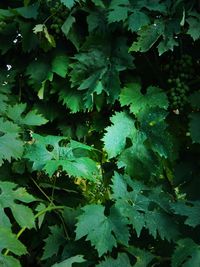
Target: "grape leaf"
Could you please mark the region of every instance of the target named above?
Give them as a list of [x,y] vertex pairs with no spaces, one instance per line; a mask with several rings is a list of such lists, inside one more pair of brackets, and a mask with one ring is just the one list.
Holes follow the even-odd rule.
[[41,84],[44,80],[48,79],[51,74],[51,67],[48,63],[48,60],[42,61],[42,59],[38,60],[35,60],[31,62],[28,66],[26,70],[26,75],[30,76],[29,77],[29,81],[28,81],[35,89],[35,87],[38,88],[38,86],[41,86]]
[[182,239],[177,242],[177,246],[172,257],[172,267],[191,267],[198,266],[200,261],[200,246],[195,243],[192,239],[186,238],[187,239]]
[[12,256],[7,255],[5,256],[0,254],[0,266],[5,267],[13,267],[13,266],[17,267],[21,267],[21,265],[19,261],[19,260],[16,259]]
[[[82,50],[87,51],[82,53],[76,54],[74,57],[75,62],[70,65],[72,69],[69,74],[72,87],[78,87],[78,90],[84,90],[84,100],[86,109],[91,109],[94,103],[94,96],[100,94],[104,91],[107,95],[107,101],[112,104],[118,97],[120,90],[120,84],[119,73],[124,70],[133,66],[132,60],[132,56],[128,54],[126,42],[126,38],[116,38],[112,40],[111,36],[108,35],[106,39],[101,36],[90,37],[85,44]],[[95,44],[97,46],[94,48]]]
[[145,13],[138,10],[134,10],[136,11],[132,13],[128,18],[128,29],[132,31],[132,32],[136,32],[142,28],[144,26],[149,24],[150,23],[150,19],[149,18]]
[[128,8],[125,6],[116,6],[115,9],[111,9],[108,15],[108,22],[111,23],[115,22],[124,21],[127,19],[128,15]]
[[70,109],[71,113],[75,113],[80,111],[84,109],[83,100],[83,96],[82,92],[79,91],[75,89],[67,88],[63,88],[59,93],[59,101],[62,101],[63,105],[67,105],[65,106]]
[[66,242],[65,236],[62,228],[57,225],[56,225],[48,227],[50,228],[50,233],[46,239],[44,239],[45,242],[44,251],[41,259],[44,260],[49,258],[57,254],[60,248],[60,246],[64,245]]
[[163,30],[163,25],[161,24],[156,24],[156,23],[152,25],[143,26],[140,31],[139,29],[138,35],[139,34],[137,41],[133,43],[129,49],[129,52],[146,52],[152,47],[162,34]]
[[78,222],[76,225],[76,238],[77,240],[85,236],[87,236],[86,240],[89,240],[93,246],[97,249],[99,256],[101,256],[108,251],[111,251],[113,247],[117,246],[116,240],[112,233],[112,228],[107,218],[104,214],[104,207],[100,205],[91,204],[91,205],[84,206],[82,209],[83,209],[84,213],[78,217]]
[[193,202],[180,202],[179,200],[179,202],[172,204],[172,207],[175,213],[175,214],[187,217],[186,221],[185,219],[185,224],[190,226],[195,227],[198,225],[200,225],[200,220],[199,216],[200,212],[200,202],[197,201]]
[[[15,189],[16,188],[16,184],[9,182],[0,182],[0,187],[1,191],[0,196],[0,209],[2,210],[5,208],[10,208],[14,217],[18,224],[22,227],[26,227],[30,229],[34,227],[35,227],[35,220],[34,215],[31,209],[28,207],[24,205],[17,203],[17,201],[20,201],[25,203],[29,203],[35,201],[35,199],[33,196],[26,192],[25,188],[21,188]],[[6,219],[7,215],[4,215],[4,221],[5,219],[8,223],[8,219]]]
[[176,239],[179,235],[178,229],[172,217],[166,213],[165,213],[161,211],[153,210],[155,211],[149,211],[145,213],[146,219],[145,217],[146,226],[145,226],[149,231],[149,232],[156,240],[156,238],[158,234],[163,241],[165,239],[169,241],[172,240],[176,240]]
[[51,266],[54,267],[72,267],[72,264],[75,263],[80,263],[85,262],[85,258],[84,260],[83,255],[78,255],[71,257],[59,263],[57,263]]
[[137,176],[142,177],[144,178],[149,176],[149,174],[154,175],[157,170],[157,168],[152,169],[152,164],[156,167],[158,163],[156,158],[152,151],[147,147],[146,148],[145,142],[147,138],[145,134],[139,131],[135,133],[135,137],[131,139],[132,143],[132,146],[128,147],[127,149],[123,150],[118,159],[118,160],[117,164],[119,168],[125,168],[126,172],[130,175],[134,177]]
[[64,78],[65,78],[66,75],[68,71],[69,64],[69,60],[67,56],[63,54],[64,55],[61,54],[57,55],[53,58],[52,65],[52,71],[59,75],[60,76]]
[[[144,227],[148,229],[149,233],[155,238],[159,235],[163,240],[165,239],[169,241],[177,238],[179,234],[176,223],[173,220],[162,208],[162,200],[160,200],[160,203],[154,201],[155,197],[151,198],[151,188],[147,187],[138,181],[132,180],[127,176],[123,176],[116,173],[113,178],[113,183],[112,188],[113,192],[112,197],[116,202],[115,206],[119,211],[121,215],[128,219],[129,224],[133,227],[136,232],[139,238],[141,231]],[[157,207],[150,211],[150,206],[153,201]],[[159,190],[156,192],[159,193]],[[169,209],[166,211],[169,212]]]
[[74,16],[71,16],[71,13],[65,21],[61,28],[63,33],[64,33],[67,38],[68,36],[68,35],[71,29],[72,29],[72,25],[74,24],[76,20],[75,20]]
[[78,0],[61,0],[61,4],[62,2],[66,7],[70,9],[78,2],[80,1]]
[[0,113],[3,113],[6,109],[7,108],[8,96],[4,94],[0,93]]
[[45,165],[43,169],[50,177],[58,170],[61,165],[62,167],[62,171],[66,171],[66,172],[69,176],[78,177],[84,178],[89,180],[94,181],[97,179],[99,173],[97,167],[96,163],[91,159],[86,157],[77,157],[79,158],[74,158],[62,160],[54,160],[48,161]]
[[111,158],[116,156],[122,152],[125,147],[126,143],[126,139],[131,137],[135,134],[136,130],[135,126],[134,125],[134,120],[124,112],[120,112],[118,113],[117,113],[111,117],[111,121],[113,125],[106,128],[106,132],[102,140],[103,140],[105,149],[108,153],[108,157]]
[[191,17],[187,18],[187,23],[189,24],[189,28],[187,32],[187,34],[191,35],[191,36],[195,42],[197,40],[200,38],[200,33],[198,29],[199,29],[200,25],[200,20],[199,15],[198,13],[196,17]]
[[174,37],[169,38],[170,37],[166,38],[160,41],[159,45],[157,46],[159,54],[160,57],[164,52],[165,52],[169,50],[173,51],[175,46],[178,46],[179,45],[177,41],[173,38]]
[[100,9],[99,9],[92,12],[90,12],[90,13],[87,17],[88,31],[90,32],[101,33],[105,33],[107,28],[107,18],[105,12],[104,12]]
[[34,33],[32,29],[33,29],[33,24],[32,22],[28,23],[29,22],[24,23],[23,21],[19,24],[20,30],[20,32],[22,36],[22,47],[24,52],[29,52],[36,48],[37,47],[39,42],[37,37]]
[[4,121],[3,118],[0,118],[0,166],[2,165],[4,160],[8,160],[10,163],[11,159],[12,158],[13,158],[17,159],[21,157],[23,153],[23,143],[19,138],[19,134],[20,128],[15,124],[9,121]]
[[[35,170],[45,170],[51,177],[61,166],[63,171],[65,171],[70,175],[76,177],[80,177],[94,181],[100,176],[99,171],[96,162],[89,158],[88,152],[93,150],[93,148],[75,141],[71,141],[66,143],[66,138],[59,136],[51,136],[51,135],[44,137],[37,134],[33,134],[34,141],[32,144],[28,144],[26,150],[24,157],[28,159],[33,162],[32,169]],[[63,145],[60,143],[62,140],[65,144]]]
[[2,209],[2,205],[0,205],[0,227],[3,226],[7,228],[11,228],[11,224],[10,220],[5,213],[3,207]]
[[24,111],[25,113],[26,107],[28,105],[21,103],[20,104],[16,104],[13,106],[9,106],[7,110],[7,116],[17,124],[20,125],[39,126],[43,124],[47,123],[47,121],[42,115],[38,114],[37,114],[36,110],[29,111],[26,115],[23,116]]
[[145,250],[141,249],[131,246],[125,250],[136,258],[136,264],[135,262],[134,267],[145,267],[149,266],[149,263],[153,260],[155,256],[151,253]]
[[39,3],[35,2],[37,3],[35,3],[31,5],[18,8],[17,8],[11,11],[15,12],[25,18],[29,19],[31,18],[36,19],[38,14]]
[[126,105],[130,106],[130,111],[136,115],[141,112],[144,111],[148,112],[149,109],[155,107],[159,107],[165,109],[169,108],[168,107],[168,100],[166,95],[162,90],[157,87],[151,86],[147,88],[147,90],[146,94],[142,94],[141,91],[141,85],[137,83],[133,83],[135,84],[130,84],[125,87],[122,91],[120,95],[120,102],[122,106],[126,106]]
[[163,109],[157,108],[151,108],[151,109],[143,111],[139,112],[138,115],[138,119],[140,122],[140,130],[144,132],[146,136],[147,137],[153,151],[157,153],[162,157],[174,159],[176,158],[177,154],[175,150],[173,145],[173,141],[171,136],[168,132],[167,130],[167,126],[168,126],[165,120],[168,113]]
[[112,248],[117,246],[117,241],[121,242],[126,245],[128,245],[129,235],[128,230],[126,224],[126,219],[120,217],[118,212],[115,208],[111,209],[110,215],[107,218],[104,214],[104,207],[98,204],[92,204],[83,207],[82,210],[85,212],[78,217],[78,222],[76,225],[76,238],[77,240],[85,236],[87,236],[86,240],[89,240],[93,246],[97,249],[99,256],[101,256],[108,251],[112,251]]
[[105,257],[105,260],[101,262],[97,265],[95,266],[98,267],[123,267],[121,266],[126,267],[124,266],[129,267],[133,266],[131,265],[128,257],[127,254],[123,253],[119,253],[117,259],[114,259],[110,257]]
[[7,249],[8,249],[15,254],[20,256],[26,253],[27,253],[26,247],[17,239],[16,235],[15,235],[7,228],[3,228],[5,227],[0,226],[0,251],[1,251],[6,248]]

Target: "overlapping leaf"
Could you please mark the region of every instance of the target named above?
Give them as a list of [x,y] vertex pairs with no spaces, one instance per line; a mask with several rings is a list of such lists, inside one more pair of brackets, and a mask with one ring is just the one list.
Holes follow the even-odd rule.
[[0,167],[5,159],[6,160],[11,161],[11,158],[13,158],[17,159],[21,157],[23,152],[23,142],[19,139],[19,135],[20,129],[17,125],[9,121],[4,121],[3,118],[0,118]]
[[106,128],[106,133],[103,139],[105,148],[108,153],[108,157],[111,158],[116,156],[122,152],[125,147],[126,143],[126,139],[134,136],[136,132],[136,127],[135,129],[134,121],[129,115],[124,112],[120,112],[122,113],[117,113],[111,117],[111,121],[113,125]]
[[64,245],[66,241],[66,238],[65,240],[63,229],[57,225],[56,225],[49,227],[50,229],[50,233],[46,239],[44,240],[45,242],[44,250],[43,254],[42,259],[43,260],[47,259],[57,254],[60,248],[60,246]]
[[[120,210],[120,214],[128,219],[130,225],[132,225],[136,232],[138,237],[140,236],[141,232],[144,227],[148,229],[149,232],[155,239],[158,235],[162,239],[172,240],[177,238],[178,234],[177,225],[173,220],[162,208],[162,201],[159,203],[155,202],[153,197],[151,199],[151,194],[147,194],[152,190],[141,183],[137,181],[133,181],[128,177],[125,178],[119,174],[115,173],[113,180],[113,187],[112,185],[113,193],[113,197],[116,201],[115,207]],[[158,207],[150,211],[150,204],[155,203]],[[130,191],[127,186],[131,187],[132,190]],[[145,190],[147,192],[144,194]]]
[[[93,106],[94,94],[99,95],[104,91],[107,95],[107,100],[112,103],[116,100],[118,96],[120,91],[120,87],[119,72],[120,72],[128,68],[133,67],[132,58],[128,53],[128,49],[126,43],[126,39],[122,38],[114,40],[108,36],[106,42],[102,37],[96,36],[98,37],[93,37],[87,41],[84,47],[87,52],[80,53],[74,56],[75,62],[71,64],[72,71],[70,73],[70,79],[73,87],[78,86],[78,90],[82,90],[86,91],[84,99],[85,99],[85,107],[90,108]],[[98,40],[98,44],[95,49],[94,47]]]
[[200,220],[199,216],[200,210],[200,202],[198,201],[194,201],[196,202],[178,202],[173,204],[172,207],[174,211],[177,215],[180,215],[186,217],[185,224],[190,226],[195,227],[198,225],[200,225]]
[[54,267],[72,267],[72,264],[75,263],[80,263],[85,262],[85,260],[83,256],[84,255],[78,255],[71,257],[59,263],[57,263],[51,266]]
[[97,265],[95,266],[100,267],[114,267],[112,266],[118,267],[127,266],[125,267],[129,267],[133,266],[131,265],[128,257],[127,254],[123,253],[119,253],[117,259],[114,259],[110,257],[106,257],[104,261],[101,262]]
[[0,182],[0,187],[1,191],[0,196],[0,214],[2,214],[2,216],[0,222],[6,224],[0,224],[0,226],[10,226],[9,220],[6,214],[4,214],[4,209],[6,208],[10,208],[14,217],[18,224],[22,227],[32,228],[35,226],[35,222],[34,215],[31,209],[23,204],[19,204],[18,201],[22,202],[23,203],[29,203],[35,201],[35,198],[26,191],[25,188],[20,188],[16,189],[16,184],[9,182]]
[[174,253],[172,257],[172,267],[191,267],[198,266],[200,261],[200,246],[195,243],[192,239],[186,238],[187,239],[182,239],[178,241],[177,246]]
[[89,240],[93,246],[97,249],[99,256],[100,256],[109,251],[112,251],[112,248],[117,246],[117,242],[127,245],[128,244],[129,236],[128,230],[126,224],[126,219],[122,218],[119,213],[117,215],[117,210],[113,208],[109,216],[108,217],[104,215],[105,209],[102,205],[93,204],[91,205],[87,205],[82,208],[84,213],[78,217],[78,221],[76,231],[76,239],[79,239],[85,236],[87,236],[86,240]]
[[[45,170],[51,177],[60,167],[64,171],[70,176],[79,177],[95,181],[99,176],[99,172],[98,167],[96,162],[90,158],[88,152],[93,150],[93,148],[75,141],[66,141],[65,137],[57,136],[48,136],[44,137],[37,134],[33,134],[34,141],[33,144],[27,145],[27,149],[24,157],[33,162],[32,169],[35,170]],[[63,141],[63,145],[59,142]]]
[[21,103],[20,104],[16,104],[13,106],[9,106],[7,110],[7,116],[15,123],[19,125],[38,126],[45,124],[47,121],[41,114],[37,114],[37,111],[35,110],[29,111],[26,115],[22,115],[25,113],[26,107],[28,105]]
[[136,115],[137,115],[141,112],[147,111],[146,112],[155,107],[158,107],[163,109],[167,109],[168,107],[168,100],[166,95],[162,90],[157,87],[155,87],[151,86],[147,88],[147,90],[146,94],[142,94],[141,91],[141,85],[138,83],[133,83],[135,84],[130,84],[125,87],[122,91],[120,95],[120,102],[122,106],[130,106],[130,111]]

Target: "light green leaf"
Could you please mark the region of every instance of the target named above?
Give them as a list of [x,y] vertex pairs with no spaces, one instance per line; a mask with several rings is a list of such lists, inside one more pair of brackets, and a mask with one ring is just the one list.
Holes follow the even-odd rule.
[[12,209],[11,207],[12,211],[14,217],[17,222],[22,228],[25,227],[29,229],[35,227],[35,220],[34,215],[32,211],[29,207],[23,205],[17,204],[13,204]]
[[33,32],[36,34],[44,31],[44,29],[45,25],[43,24],[38,24],[33,28]]
[[17,239],[16,235],[15,235],[7,228],[3,228],[5,227],[0,226],[0,251],[5,248],[8,249],[15,254],[20,256],[27,253],[26,247]]
[[79,0],[61,0],[61,4],[62,2],[67,8],[71,9],[76,3],[77,2],[79,2]]
[[53,58],[52,65],[52,71],[59,75],[60,76],[64,78],[65,78],[66,75],[68,71],[69,64],[69,60],[67,56],[63,54],[64,55],[57,55]]
[[9,228],[11,229],[11,225],[10,220],[5,213],[3,208],[1,204],[0,206],[0,227],[4,227]]
[[104,146],[105,149],[108,154],[108,157],[111,158],[116,156],[122,152],[126,144],[126,139],[131,137],[135,134],[136,130],[135,126],[134,125],[134,120],[124,112],[121,112],[117,113],[111,117],[111,121],[113,125],[106,128],[106,132],[103,138]]
[[19,261],[19,260],[16,259],[12,256],[7,255],[5,256],[0,254],[0,266],[3,267],[21,267],[21,265]]
[[47,28],[45,24],[38,24],[33,28],[33,32],[36,34],[39,33],[43,33],[44,36],[52,47],[56,47],[56,45],[54,37],[50,34],[49,33]]
[[[61,167],[62,170],[67,172],[69,176],[77,177],[81,177],[90,180],[94,181],[99,178],[100,174],[97,165],[97,163],[88,157],[88,153],[93,150],[93,148],[75,141],[67,142],[65,137],[57,136],[48,136],[44,137],[37,134],[32,134],[35,141],[32,145],[27,145],[27,149],[24,157],[28,159],[33,162],[32,170],[45,170],[50,176]],[[66,142],[62,147],[61,141]]]
[[0,167],[5,159],[6,160],[11,161],[11,158],[13,158],[17,159],[21,157],[23,153],[23,143],[20,139],[19,141],[19,132],[20,130],[18,126],[9,121],[4,121],[3,118],[0,118]]
[[149,109],[155,107],[159,107],[165,109],[169,108],[168,107],[168,100],[167,96],[160,88],[153,86],[148,86],[146,94],[142,94],[141,92],[141,88],[140,84],[136,83],[132,84],[130,84],[125,87],[122,91],[120,95],[120,100],[121,106],[126,106],[126,105],[130,106],[130,111],[136,115],[140,113],[141,112],[149,112]]
[[[42,214],[37,218],[38,222],[38,228],[41,228],[42,224],[44,220],[45,216],[46,213],[43,214]],[[39,203],[35,210],[38,212],[39,212],[43,211],[46,207],[43,203]]]
[[68,36],[68,35],[71,29],[73,24],[74,24],[76,20],[75,21],[75,17],[70,14],[66,20],[65,21],[61,28],[62,32],[64,33],[67,38]]
[[62,171],[65,171],[69,176],[78,177],[84,178],[93,181],[95,181],[99,175],[98,169],[96,164],[92,159],[85,157],[79,157],[77,158],[68,159],[62,160],[56,160],[48,161],[43,168],[48,175],[51,176],[60,168],[58,167],[62,167]]
[[7,116],[11,119],[16,123],[20,125],[39,126],[43,124],[47,123],[47,121],[42,115],[38,114],[37,114],[36,110],[29,111],[26,115],[23,115],[25,111],[26,107],[26,104],[20,103],[21,104],[16,104],[13,106],[9,106],[7,110]]
[[71,113],[76,113],[82,110],[83,110],[84,106],[83,105],[83,96],[82,92],[79,91],[74,88],[75,89],[67,88],[63,88],[59,93],[59,101],[62,101],[63,105],[67,105],[65,106],[70,109]]
[[[34,215],[30,208],[24,205],[16,203],[19,201],[25,203],[29,203],[35,201],[35,198],[26,191],[25,188],[21,188],[15,189],[16,188],[16,184],[9,182],[0,182],[0,188],[1,192],[0,197],[0,210],[4,209],[5,208],[10,208],[14,217],[18,224],[22,227],[26,227],[30,229],[34,227],[35,226],[35,222]],[[8,216],[4,214],[3,218],[2,218],[5,223],[9,226],[9,221]]]

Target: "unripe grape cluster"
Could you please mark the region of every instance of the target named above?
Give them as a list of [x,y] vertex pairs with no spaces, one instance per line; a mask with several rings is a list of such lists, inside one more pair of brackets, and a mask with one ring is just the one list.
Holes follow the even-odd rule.
[[170,64],[165,67],[166,71],[170,72],[169,73],[169,77],[167,81],[170,89],[168,94],[171,107],[174,110],[178,110],[182,111],[184,107],[187,102],[187,97],[189,93],[190,89],[188,85],[188,84],[192,78],[193,74],[193,62],[191,56],[187,55],[182,55],[181,59],[173,61],[173,64]]
[[50,28],[56,37],[57,36],[61,33],[61,28],[66,19],[68,14],[68,10],[67,9],[60,1],[52,0],[48,0],[47,5],[48,3],[50,13],[51,15],[51,20],[50,18],[51,23]]

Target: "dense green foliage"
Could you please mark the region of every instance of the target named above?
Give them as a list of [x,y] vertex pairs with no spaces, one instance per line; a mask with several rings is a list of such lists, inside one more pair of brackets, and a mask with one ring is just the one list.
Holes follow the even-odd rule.
[[0,266],[9,267],[31,266],[58,267],[119,267],[143,267],[147,266],[200,267],[200,172],[200,87],[200,40],[200,7],[197,1],[173,0],[90,0],[18,0],[0,2],[0,217]]

